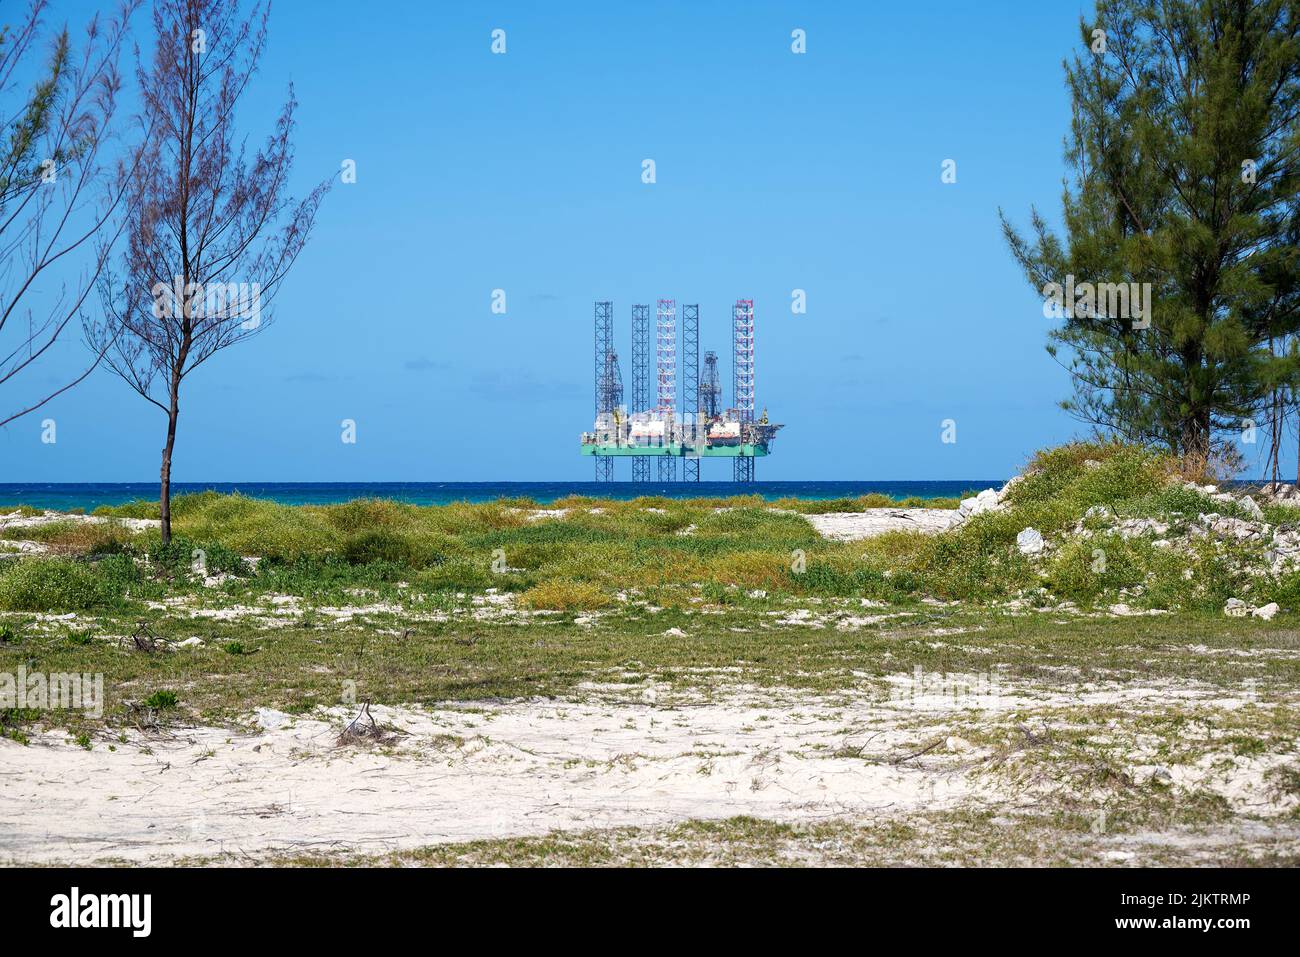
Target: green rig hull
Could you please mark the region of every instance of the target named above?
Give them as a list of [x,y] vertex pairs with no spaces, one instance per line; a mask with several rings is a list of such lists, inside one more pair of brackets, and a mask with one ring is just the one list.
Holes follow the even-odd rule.
[[652,446],[609,445],[589,444],[581,444],[581,454],[596,456],[629,457],[644,456],[709,457],[731,458],[768,456],[769,452],[767,445],[744,444],[731,446],[708,446],[701,448],[676,444]]

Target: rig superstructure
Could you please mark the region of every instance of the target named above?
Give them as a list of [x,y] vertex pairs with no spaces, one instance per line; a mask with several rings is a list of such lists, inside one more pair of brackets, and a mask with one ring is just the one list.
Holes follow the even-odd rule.
[[699,343],[699,304],[682,304],[680,316],[681,345],[678,349],[678,307],[674,299],[661,299],[656,302],[654,334],[655,355],[654,396],[648,367],[650,348],[650,304],[632,306],[632,380],[629,401],[625,403],[621,371],[613,334],[613,302],[595,302],[595,428],[581,435],[581,452],[594,457],[596,481],[612,481],[614,460],[623,456],[632,459],[632,481],[649,482],[651,458],[657,461],[656,477],[661,482],[678,480],[677,460],[682,459],[681,480],[698,482],[702,458],[730,458],[733,463],[733,481],[753,482],[756,458],[770,454],[773,438],[782,425],[769,422],[766,411],[756,420],[754,312],[753,299],[737,299],[732,311],[732,407],[724,408],[716,351],[705,352],[701,370]]

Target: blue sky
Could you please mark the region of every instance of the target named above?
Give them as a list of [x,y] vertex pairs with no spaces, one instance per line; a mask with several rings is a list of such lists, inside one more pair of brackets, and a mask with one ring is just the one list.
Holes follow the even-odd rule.
[[[1063,441],[1082,428],[1055,407],[1069,390],[1065,373],[1043,352],[1047,321],[999,236],[998,206],[1023,225],[1033,204],[1058,217],[1068,108],[1060,63],[1078,41],[1079,2],[791,3],[653,3],[351,2],[280,0],[272,12],[269,53],[239,119],[256,142],[264,136],[291,79],[300,99],[297,176],[301,191],[354,158],[358,182],[334,185],[310,243],[277,301],[275,324],[258,338],[222,353],[185,382],[174,475],[180,481],[319,480],[590,480],[592,463],[577,454],[577,433],[590,427],[592,300],[612,299],[627,376],[631,304],[666,297],[701,305],[701,348],[718,350],[729,392],[729,306],[739,296],[756,300],[758,403],[787,426],[758,470],[760,479],[956,479],[1010,475],[1035,448]],[[156,479],[165,417],[104,371],[38,413],[0,431],[0,481],[123,481]],[[86,355],[72,336],[39,374],[53,382]],[[94,5],[64,1],[55,8],[75,25]],[[41,444],[41,418],[57,420],[58,443]],[[807,290],[807,314],[791,314],[792,289]],[[704,478],[729,479],[728,463],[704,463]],[[507,315],[490,312],[492,289],[506,290]],[[357,444],[340,442],[342,419],[357,421]],[[491,54],[491,31],[506,30],[507,54]],[[807,54],[791,53],[792,29],[806,30]],[[957,443],[941,443],[941,422],[956,419]],[[656,160],[657,183],[640,182],[644,158]],[[943,160],[957,161],[957,183],[941,183]]]

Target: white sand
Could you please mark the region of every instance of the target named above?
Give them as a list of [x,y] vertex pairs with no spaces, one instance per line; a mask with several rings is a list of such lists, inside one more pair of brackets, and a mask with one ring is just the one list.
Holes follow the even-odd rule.
[[[102,740],[89,753],[55,734],[26,747],[0,740],[0,859],[16,862],[167,861],[178,857],[291,849],[378,852],[444,842],[577,828],[653,824],[745,814],[788,820],[877,810],[945,806],[970,790],[966,783],[911,766],[871,765],[858,758],[829,756],[847,742],[844,730],[853,715],[808,700],[809,710],[708,703],[669,710],[647,704],[585,704],[530,701],[495,707],[489,712],[373,708],[380,722],[408,732],[388,754],[381,749],[335,745],[343,711],[330,723],[262,712],[263,732],[237,734],[214,728],[194,728],[168,740],[133,738],[112,752]],[[871,741],[873,750],[910,744],[910,734],[888,729]]]
[[917,531],[929,534],[939,533],[956,524],[961,519],[956,509],[898,508],[878,508],[857,512],[812,514],[804,516],[824,538],[840,541],[849,541],[869,538],[894,531]]
[[38,515],[23,515],[17,511],[0,515],[0,529],[11,528],[28,528],[57,523],[68,522],[80,524],[114,524],[136,531],[143,529],[160,527],[161,520],[111,517],[66,513],[47,510]]
[[[531,701],[438,710],[373,708],[381,724],[405,731],[389,749],[336,744],[345,708],[305,720],[262,709],[250,731],[195,727],[167,735],[130,733],[128,744],[101,738],[88,753],[59,732],[37,736],[30,747],[0,740],[0,863],[163,862],[228,853],[244,859],[278,851],[380,852],[454,841],[623,825],[643,826],[744,814],[794,822],[844,814],[860,819],[997,801],[1003,807],[1020,800],[993,776],[976,773],[980,755],[951,733],[957,720],[1028,719],[1036,708],[1103,703],[1184,702],[1223,708],[1242,704],[1206,687],[1083,686],[1049,694],[1000,686],[990,695],[913,686],[912,675],[894,675],[887,698],[856,695],[831,698],[741,689],[712,701],[673,701],[671,688],[645,687],[639,702],[626,700],[627,685],[587,686],[585,701]],[[1257,800],[1265,765],[1214,771],[1208,762],[1202,778],[1179,771],[1179,784],[1219,787],[1230,798]],[[948,676],[948,682],[980,691],[979,676]],[[910,760],[894,763],[938,738],[949,743]]]

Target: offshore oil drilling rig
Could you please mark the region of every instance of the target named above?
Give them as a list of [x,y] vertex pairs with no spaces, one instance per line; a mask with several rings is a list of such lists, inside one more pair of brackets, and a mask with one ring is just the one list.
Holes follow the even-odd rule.
[[736,300],[732,313],[732,406],[724,408],[716,352],[706,351],[700,365],[698,304],[681,306],[680,357],[676,300],[662,298],[656,302],[654,334],[655,372],[652,391],[649,373],[651,336],[649,304],[632,305],[631,395],[625,398],[621,368],[614,344],[613,302],[595,302],[595,430],[581,434],[581,452],[594,457],[596,481],[612,481],[615,458],[631,458],[633,481],[651,482],[651,460],[656,461],[655,480],[662,482],[678,481],[678,459],[682,462],[680,480],[699,481],[701,458],[727,458],[733,462],[733,481],[753,482],[756,458],[770,454],[771,441],[782,425],[769,422],[766,411],[755,419],[754,300]]

